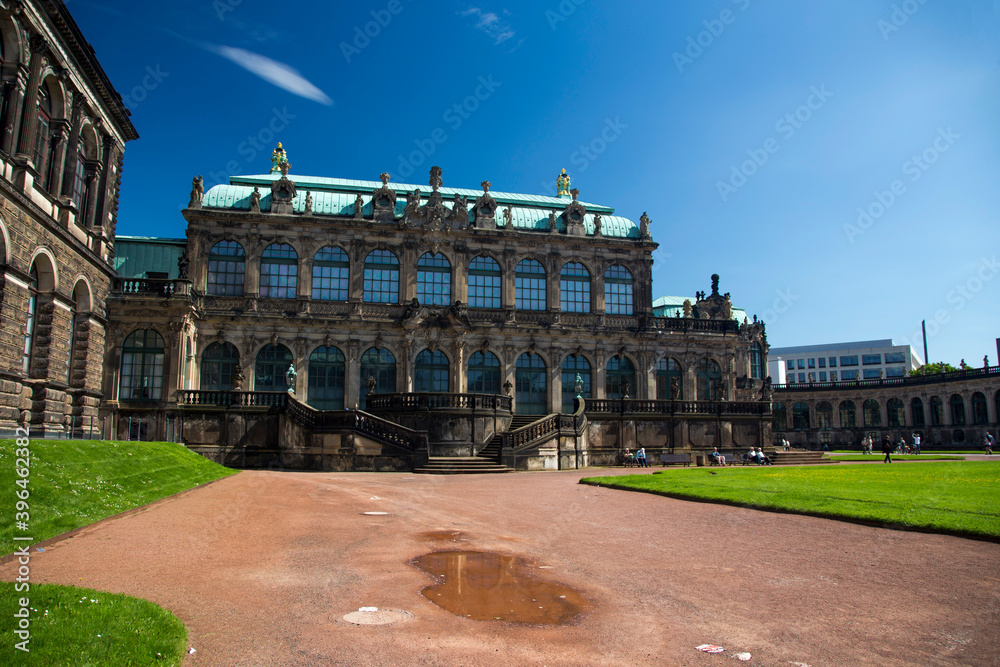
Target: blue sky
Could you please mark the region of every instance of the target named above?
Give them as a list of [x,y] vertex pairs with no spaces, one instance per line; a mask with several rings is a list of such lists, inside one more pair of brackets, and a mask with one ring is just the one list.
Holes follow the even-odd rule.
[[656,242],[654,295],[687,295],[709,288],[709,275],[718,272],[736,304],[766,319],[772,347],[889,338],[921,348],[920,322],[927,319],[930,358],[981,365],[985,353],[995,365],[1000,330],[1000,0],[841,0],[712,0],[690,4],[591,0],[485,2],[393,0],[366,3],[209,0],[152,3],[70,0],[68,5],[113,82],[128,101],[141,139],[127,146],[118,233],[182,237],[191,177],[202,173],[208,187],[234,174],[266,173],[274,140],[283,141],[295,174],[374,179],[385,170],[397,181],[425,183],[431,165],[443,167],[445,185],[476,188],[486,178],[500,191],[554,193],[555,177],[565,167],[584,200],[613,206],[633,221],[648,210]]

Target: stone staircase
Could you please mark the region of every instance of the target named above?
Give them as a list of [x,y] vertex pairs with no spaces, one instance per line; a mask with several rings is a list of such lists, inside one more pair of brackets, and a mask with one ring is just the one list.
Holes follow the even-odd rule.
[[828,457],[824,458],[823,452],[815,451],[792,451],[786,452],[780,451],[776,451],[768,455],[771,459],[773,464],[778,465],[801,465],[824,464],[836,463]]
[[502,446],[502,439],[499,434],[495,434],[478,453],[476,458],[483,458],[495,462],[499,462]]
[[478,456],[474,457],[430,457],[428,461],[424,466],[414,469],[413,473],[442,475],[455,474],[477,474],[513,472],[513,470],[495,461]]

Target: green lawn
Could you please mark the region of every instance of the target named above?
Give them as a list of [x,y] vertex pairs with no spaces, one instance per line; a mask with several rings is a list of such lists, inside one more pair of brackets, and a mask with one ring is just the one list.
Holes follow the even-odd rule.
[[581,483],[660,494],[674,497],[718,501],[763,509],[774,509],[831,518],[843,518],[971,536],[1000,538],[1000,466],[989,462],[931,462],[918,466],[864,465],[746,468],[696,468],[668,470],[653,474],[584,478]]
[[[30,464],[26,470],[22,462],[16,462],[16,449],[14,440],[0,441],[0,507],[14,509],[18,500],[16,493],[25,490],[15,484],[18,469],[27,471],[28,534],[37,542],[127,510],[132,509],[236,472],[210,461],[179,444],[140,442],[32,440],[30,446]],[[18,546],[11,540],[14,535],[24,535],[24,531],[15,529],[14,516],[9,515],[0,525],[0,554],[10,553]]]
[[[941,460],[964,460],[963,456],[954,456],[935,454],[907,455],[902,455],[892,454],[892,461],[918,461]],[[835,453],[828,457],[832,460],[840,462],[863,461],[882,461],[885,455],[881,453],[869,455],[856,454],[839,454]]]
[[[5,620],[4,642],[0,652],[0,664],[52,667],[58,665],[144,666],[148,665],[179,666],[183,662],[187,645],[187,632],[181,621],[168,611],[148,601],[82,588],[48,584],[30,584],[29,591],[15,592],[14,583],[0,583],[0,614]],[[28,598],[30,639],[25,653],[14,646],[23,639],[13,633],[18,621],[12,615],[20,611],[19,598]]]

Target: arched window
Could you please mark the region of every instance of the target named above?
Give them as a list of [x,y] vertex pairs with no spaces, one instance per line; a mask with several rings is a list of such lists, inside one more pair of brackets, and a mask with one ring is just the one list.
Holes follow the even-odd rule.
[[988,420],[987,403],[985,395],[980,392],[975,392],[972,397],[972,401],[973,425],[985,425],[989,423]]
[[502,304],[502,280],[499,266],[495,260],[487,256],[478,256],[472,260],[469,266],[468,277],[468,296],[469,306],[473,308],[481,308],[500,309]]
[[892,398],[887,401],[887,419],[889,428],[901,428],[905,426],[905,406],[902,400],[897,398]]
[[442,254],[424,253],[417,262],[417,298],[420,304],[442,306],[451,304],[451,266],[447,258]]
[[831,403],[826,401],[822,401],[816,404],[817,427],[822,430],[829,430],[833,428],[833,407]]
[[546,272],[541,263],[533,259],[524,259],[517,265],[515,275],[515,305],[517,309],[522,310],[540,311],[546,309]]
[[763,364],[763,350],[759,343],[754,342],[752,345],[750,351],[750,377],[753,379],[764,379]]
[[621,265],[615,265],[606,270],[604,278],[605,300],[605,312],[609,314],[633,315],[633,298],[634,280],[630,271]]
[[617,399],[636,396],[636,375],[634,365],[627,357],[615,356],[607,361],[605,379],[605,390],[607,399]]
[[683,377],[681,365],[676,359],[670,358],[664,358],[658,362],[656,370],[656,398],[659,400],[683,400]]
[[165,351],[163,339],[158,332],[149,329],[135,331],[125,338],[122,349],[119,390],[120,400],[161,400],[163,392]]
[[369,391],[368,383],[370,377],[375,379],[374,393],[394,393],[396,389],[396,362],[393,354],[385,348],[380,349],[370,348],[361,356],[360,371],[360,397],[359,406],[363,411],[366,407],[366,397]]
[[569,414],[574,413],[574,400],[577,394],[575,389],[577,375],[580,376],[582,387],[581,396],[585,399],[592,397],[592,378],[591,365],[587,359],[581,355],[571,354],[566,357],[561,366],[562,400],[562,412]]
[[237,349],[232,343],[226,342],[221,343],[215,342],[206,347],[202,355],[200,379],[200,390],[230,391],[234,389],[233,377],[239,365],[239,353]]
[[399,297],[399,261],[395,254],[387,250],[375,250],[367,256],[364,266],[364,284],[363,301],[373,303],[398,303]]
[[923,401],[918,397],[914,397],[911,401],[911,414],[912,422],[914,427],[925,427],[925,417]]
[[332,301],[347,301],[349,297],[349,259],[345,251],[338,247],[327,246],[317,251],[314,257],[312,272],[312,299]]
[[957,426],[964,426],[966,423],[966,417],[964,400],[961,395],[956,394],[951,397],[950,402],[952,421],[952,425]]
[[856,428],[857,424],[856,415],[856,406],[853,401],[847,400],[849,401],[842,401],[839,406],[840,428]]
[[296,299],[297,283],[297,253],[289,244],[275,243],[267,247],[261,255],[259,278],[259,296],[265,298]]
[[783,431],[787,429],[787,411],[786,406],[782,403],[772,403],[772,418],[774,431]]
[[320,346],[315,349],[309,359],[307,404],[318,410],[343,410],[345,394],[345,357],[341,350],[333,346]]
[[808,430],[810,427],[810,409],[807,403],[801,402],[797,402],[793,404],[792,419],[793,417],[793,430]]
[[242,296],[244,292],[245,254],[241,245],[234,241],[221,241],[210,250],[208,261],[207,294],[218,296]]
[[34,337],[38,313],[39,274],[36,266],[33,264],[30,271],[29,293],[27,307],[27,316],[24,334],[24,340],[22,360],[22,372],[27,375],[30,371],[31,360],[34,344]]
[[528,415],[542,415],[547,414],[547,380],[546,365],[544,361],[539,355],[528,352],[523,354],[517,359],[515,367],[515,397],[516,403],[515,410],[517,414]]
[[863,412],[864,426],[867,428],[876,428],[881,427],[881,419],[880,404],[875,399],[867,399],[863,405]]
[[51,94],[46,83],[44,81],[39,87],[38,96],[36,132],[33,159],[35,167],[40,178],[40,185],[44,185],[45,179],[40,176],[46,173],[46,159],[49,153],[50,128],[52,120],[52,105]]
[[256,358],[254,391],[285,391],[289,388],[286,375],[289,367],[293,361],[292,353],[283,345],[276,345],[268,344],[260,350]]
[[414,392],[449,392],[449,361],[445,354],[439,350],[432,351],[424,350],[417,355],[414,368]]
[[86,215],[89,199],[95,194],[90,192],[90,187],[87,175],[87,167],[88,155],[96,153],[96,147],[87,143],[94,141],[86,134],[81,134],[77,146],[77,154],[70,158],[73,163],[73,184],[72,201],[77,211],[77,219],[86,225]]
[[931,427],[938,427],[943,425],[943,400],[939,397],[935,396],[930,399],[930,405]]
[[571,262],[562,267],[560,279],[561,310],[565,312],[580,313],[589,313],[591,308],[591,285],[589,272],[583,264]]
[[722,400],[724,387],[723,388],[721,368],[717,362],[708,358],[702,362],[697,373],[697,388],[698,400],[705,401],[715,401]]
[[501,394],[501,378],[500,363],[497,357],[492,352],[484,351],[478,351],[471,355],[468,366],[467,379],[468,393],[474,393],[496,395]]

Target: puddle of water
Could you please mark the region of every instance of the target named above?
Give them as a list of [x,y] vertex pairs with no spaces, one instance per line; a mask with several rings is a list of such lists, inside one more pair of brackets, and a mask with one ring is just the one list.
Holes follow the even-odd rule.
[[388,516],[389,514],[388,512],[380,511],[367,511],[369,512],[365,512],[361,513],[364,515],[371,516]]
[[420,539],[431,541],[443,541],[447,542],[466,541],[464,535],[461,531],[455,530],[441,530],[437,531],[430,531],[419,534]]
[[487,552],[455,551],[441,551],[422,556],[412,561],[415,566],[438,579],[439,583],[425,588],[420,592],[427,598],[450,613],[476,620],[499,620],[534,625],[561,625],[571,622],[583,613],[589,605],[585,597],[573,589],[560,584],[544,581],[531,575],[525,563],[513,556]]

